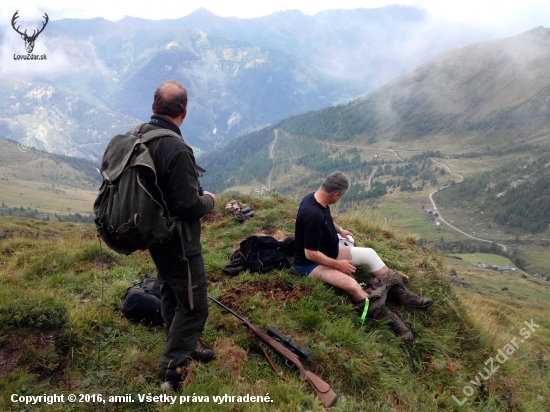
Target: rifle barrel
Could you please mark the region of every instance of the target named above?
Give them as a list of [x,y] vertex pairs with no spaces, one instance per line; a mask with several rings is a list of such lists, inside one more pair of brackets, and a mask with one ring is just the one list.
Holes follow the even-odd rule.
[[214,302],[232,314],[242,321],[244,323],[248,324],[248,321],[239,315],[223,304],[217,300],[213,297],[209,295],[208,297]]

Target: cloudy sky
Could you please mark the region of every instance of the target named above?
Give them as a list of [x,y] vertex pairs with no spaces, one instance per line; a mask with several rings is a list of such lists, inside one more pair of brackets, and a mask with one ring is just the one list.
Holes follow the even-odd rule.
[[58,0],[2,0],[0,7],[0,18],[8,24],[14,12],[19,9],[19,16],[39,19],[43,11],[47,12],[52,20],[63,18],[85,18],[102,17],[109,20],[118,20],[126,15],[152,19],[178,18],[189,14],[199,8],[203,7],[220,16],[233,16],[241,18],[249,18],[267,15],[280,10],[299,9],[305,14],[311,15],[323,10],[341,8],[349,9],[356,8],[375,8],[390,4],[405,4],[426,10],[438,17],[465,23],[483,30],[497,37],[510,36],[538,26],[550,27],[550,0],[405,0],[399,1],[367,0],[279,0],[275,1],[241,0],[215,0],[175,1],[157,0],[153,2],[99,0],[90,1]]

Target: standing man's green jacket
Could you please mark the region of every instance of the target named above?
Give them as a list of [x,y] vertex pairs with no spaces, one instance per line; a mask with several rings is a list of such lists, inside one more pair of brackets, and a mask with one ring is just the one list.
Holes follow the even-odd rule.
[[[169,136],[154,140],[147,145],[154,161],[158,177],[158,185],[162,191],[171,216],[177,216],[182,220],[185,255],[190,256],[198,254],[202,251],[200,239],[201,231],[201,224],[199,219],[209,213],[214,207],[214,199],[210,196],[201,196],[196,162],[192,148],[181,139]],[[150,123],[145,124],[139,132],[143,134],[156,129],[165,128],[173,131],[181,136],[180,130],[174,123],[162,116],[152,115]]]

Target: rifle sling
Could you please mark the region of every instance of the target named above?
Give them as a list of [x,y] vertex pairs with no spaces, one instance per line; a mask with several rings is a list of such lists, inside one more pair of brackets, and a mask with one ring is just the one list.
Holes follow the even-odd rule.
[[267,352],[263,346],[259,345],[256,339],[256,335],[255,334],[251,332],[251,333],[253,344],[261,349],[265,357],[272,368],[277,375],[282,379],[287,382],[291,382],[290,381],[287,377],[283,375],[283,373],[278,371],[274,363]]

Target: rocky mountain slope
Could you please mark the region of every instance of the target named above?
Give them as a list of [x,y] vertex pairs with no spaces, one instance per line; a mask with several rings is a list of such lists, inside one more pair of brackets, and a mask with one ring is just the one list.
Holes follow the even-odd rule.
[[[35,52],[49,56],[43,61],[13,61],[12,54],[22,52],[22,40],[12,29],[2,34],[1,53],[0,135],[19,141],[25,139],[39,149],[98,159],[108,138],[136,121],[149,119],[153,91],[160,81],[173,77],[180,79],[190,90],[189,116],[184,126],[185,137],[189,143],[203,150],[210,150],[240,135],[279,121],[289,116],[347,101],[366,93],[413,68],[439,51],[485,39],[487,35],[470,27],[438,20],[414,8],[393,6],[379,9],[333,10],[309,17],[293,10],[255,19],[220,18],[202,10],[180,19],[157,21],[129,18],[114,23],[100,18],[87,20],[65,19],[56,21],[54,15],[36,43]],[[47,126],[44,119],[57,117],[64,119]]]

